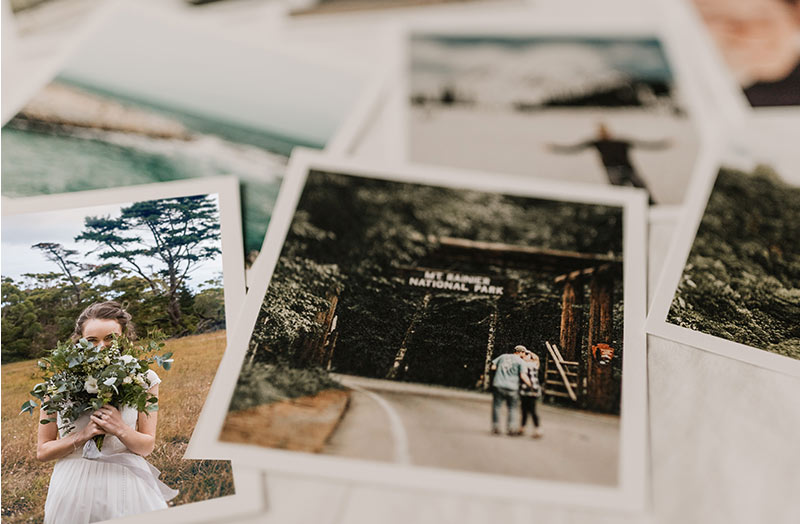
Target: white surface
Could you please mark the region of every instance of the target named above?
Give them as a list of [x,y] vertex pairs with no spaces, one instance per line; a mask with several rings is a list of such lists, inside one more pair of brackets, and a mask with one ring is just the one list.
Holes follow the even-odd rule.
[[[800,452],[797,445],[800,427],[800,380],[685,346],[650,337],[648,355],[653,523],[800,523]],[[433,495],[422,491],[379,488],[279,474],[268,474],[268,512],[244,522],[336,524],[385,523],[442,523],[475,524],[495,523],[618,524],[640,522],[644,519],[525,503],[523,494],[515,504],[475,496]],[[351,24],[345,16],[328,25],[320,21],[286,22],[290,39],[323,45],[330,51],[369,63],[381,59],[368,43],[379,32],[374,17],[357,17]],[[285,24],[270,17],[275,10],[272,3],[237,0],[202,7],[188,14],[218,26],[230,23],[244,37],[260,39],[279,38],[272,30]],[[549,13],[568,12],[585,19],[645,16],[654,10],[645,1],[625,0],[602,2],[571,0],[536,0],[535,7]],[[650,283],[654,282],[666,255],[673,227],[668,219],[651,225],[649,244]],[[4,59],[8,50],[38,52],[39,63],[29,58],[22,66],[23,73],[38,70],[45,55],[57,49],[49,35],[10,46],[7,23],[3,20]],[[391,144],[382,133],[380,119],[369,133],[369,139],[359,154],[376,160],[391,154]],[[4,61],[3,99],[24,80],[24,74],[9,75]],[[166,10],[187,11],[180,0],[157,0]]]

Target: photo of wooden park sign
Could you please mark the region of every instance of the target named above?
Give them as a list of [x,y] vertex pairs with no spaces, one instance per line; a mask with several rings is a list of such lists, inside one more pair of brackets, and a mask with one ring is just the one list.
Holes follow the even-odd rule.
[[[433,296],[441,294],[466,294],[487,296],[490,300],[490,305],[483,371],[476,379],[476,386],[485,390],[489,388],[489,370],[492,360],[500,353],[495,353],[495,337],[498,327],[499,315],[498,300],[515,300],[519,284],[517,280],[500,275],[487,275],[476,272],[451,270],[462,262],[469,266],[531,270],[552,275],[550,282],[561,292],[559,340],[546,343],[547,355],[543,362],[544,376],[540,375],[545,396],[555,398],[594,411],[617,412],[619,407],[619,380],[614,378],[611,363],[615,349],[611,346],[613,329],[613,312],[615,288],[622,281],[622,259],[613,255],[591,254],[445,237],[431,239],[437,247],[426,260],[426,267],[395,267],[395,272],[410,290],[419,290],[422,294],[398,347],[393,362],[383,378],[402,381],[408,370],[407,355],[414,333],[424,317]],[[338,336],[337,321],[338,290],[331,290],[325,297],[331,307],[318,313],[316,320],[321,326],[320,335],[304,340],[301,346],[302,359],[330,369]],[[584,299],[588,289],[588,308]],[[583,318],[588,309],[588,319]]]
[[425,288],[431,291],[443,291],[482,294],[497,296],[503,295],[509,280],[496,277],[463,273],[446,270],[442,270],[418,268],[400,268],[401,272],[408,273],[407,282],[409,286]]
[[[572,252],[443,237],[436,239],[439,247],[434,258],[446,264],[453,264],[461,260],[504,268],[535,268],[555,274],[552,282],[562,288],[560,335],[558,342],[546,343],[548,354],[544,364],[543,384],[545,395],[564,398],[592,410],[611,412],[618,410],[619,381],[614,380],[611,363],[614,351],[612,347],[614,288],[622,279],[622,259],[616,256]],[[423,316],[433,294],[453,292],[513,297],[517,293],[518,281],[500,276],[488,276],[435,268],[398,268],[408,286],[424,290],[425,294],[406,331],[406,335],[397,352],[394,363],[385,378],[394,380],[402,375],[409,339],[417,323]],[[484,371],[479,384],[484,390],[489,388],[489,368],[494,357],[494,344],[498,313],[496,304],[489,321]],[[588,333],[584,333],[584,296],[587,285],[589,292],[588,317]],[[586,346],[580,346],[585,334]]]

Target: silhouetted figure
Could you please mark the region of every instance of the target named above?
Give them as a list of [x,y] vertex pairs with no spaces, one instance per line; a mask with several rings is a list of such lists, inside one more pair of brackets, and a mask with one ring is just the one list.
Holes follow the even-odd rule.
[[658,150],[667,148],[670,144],[670,140],[650,141],[645,141],[614,138],[604,124],[598,124],[596,139],[572,145],[564,145],[550,144],[549,149],[557,153],[577,153],[591,147],[596,149],[606,170],[609,182],[613,185],[623,186],[628,185],[644,189],[648,192],[650,205],[655,203],[651,193],[631,162],[629,152],[632,147],[638,147],[644,149]]
[[449,87],[445,87],[441,93],[440,102],[444,105],[454,105],[457,100],[456,94],[453,88]]

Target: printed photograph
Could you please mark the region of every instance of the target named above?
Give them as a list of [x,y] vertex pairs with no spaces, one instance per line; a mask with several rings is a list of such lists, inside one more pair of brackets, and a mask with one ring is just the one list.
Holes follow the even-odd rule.
[[751,107],[800,106],[800,0],[739,0],[735,2],[724,0],[694,0],[692,1],[730,71],[742,89]]
[[[623,207],[420,184],[313,168],[308,172],[284,242],[271,248],[281,252],[268,286],[250,291],[263,297],[243,363],[219,439],[224,442],[381,463],[615,487],[620,482],[620,405],[624,350]],[[259,306],[257,297],[247,307]]]
[[658,38],[615,36],[484,34],[412,32],[408,40],[407,157],[413,161],[489,171],[642,188],[649,192],[651,204],[681,205],[699,147],[698,136],[665,51]]
[[365,11],[376,11],[397,8],[415,8],[432,6],[474,4],[483,3],[511,3],[517,0],[301,0],[291,2],[295,6],[289,13],[294,16],[346,13]]
[[[235,490],[230,461],[182,459],[227,343],[219,194],[205,194],[113,204],[93,200],[89,193],[84,208],[33,210],[2,217],[2,516],[4,522],[89,523],[233,495]],[[240,255],[235,270],[243,272]]]
[[[800,360],[800,221],[800,174],[795,163],[777,162],[776,157],[755,154],[751,148],[740,146],[732,150],[719,170],[671,304],[667,318],[667,323],[767,352]],[[719,346],[719,353],[727,354],[725,346]]]
[[352,72],[329,65],[314,63],[280,52],[246,46],[127,6],[106,19],[92,36],[82,44],[53,81],[32,97],[29,103],[2,128],[2,195],[12,197],[59,193],[221,175],[235,175],[240,179],[245,248],[251,263],[260,248],[290,151],[297,145],[321,149],[329,142],[356,102],[365,80]]

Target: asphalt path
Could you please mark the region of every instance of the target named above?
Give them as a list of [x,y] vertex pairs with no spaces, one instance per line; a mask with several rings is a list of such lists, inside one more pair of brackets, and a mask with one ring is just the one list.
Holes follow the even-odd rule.
[[337,379],[352,390],[350,405],[322,453],[353,458],[561,481],[600,484],[616,484],[620,439],[619,418],[538,404],[543,438],[532,439],[532,423],[528,421],[525,436],[491,435],[491,395],[415,384],[337,375]]

